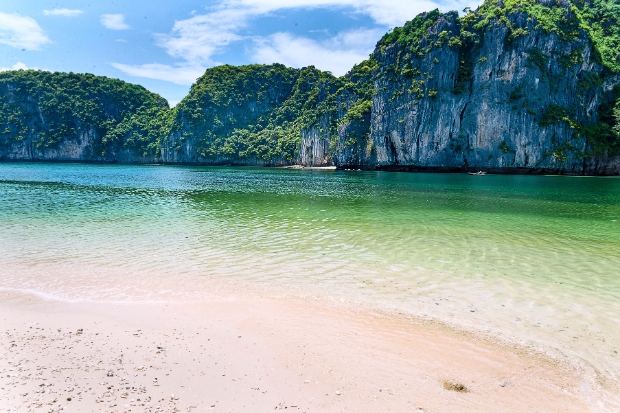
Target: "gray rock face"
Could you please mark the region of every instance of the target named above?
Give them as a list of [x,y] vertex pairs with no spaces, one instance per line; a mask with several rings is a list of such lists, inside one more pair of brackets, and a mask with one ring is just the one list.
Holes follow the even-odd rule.
[[[593,75],[600,76],[604,69],[594,61],[591,43],[583,31],[573,42],[563,41],[555,34],[536,28],[537,22],[525,14],[510,15],[514,27],[526,29],[529,33],[516,39],[510,46],[506,45],[507,27],[502,24],[492,24],[485,33],[481,44],[469,52],[474,72],[465,90],[460,93],[454,91],[459,74],[459,51],[446,45],[434,49],[423,57],[413,59],[412,67],[419,75],[411,79],[390,75],[388,68],[397,64],[407,50],[401,49],[398,43],[375,55],[381,63],[380,74],[376,80],[369,129],[360,131],[360,125],[342,125],[338,131],[338,152],[334,157],[336,164],[369,168],[413,170],[455,170],[478,169],[500,172],[545,172],[585,174],[619,174],[620,158],[587,160],[583,157],[588,148],[585,137],[578,135],[571,121],[586,124],[596,122],[597,110],[606,91],[604,85],[584,89],[581,80]],[[456,14],[443,15],[428,33],[429,40],[434,42],[442,31],[458,34]],[[354,132],[368,135],[367,141],[358,141],[354,149],[344,146]],[[566,120],[546,119],[554,108],[566,108]],[[572,53],[581,63],[570,66],[562,61]],[[353,151],[364,156],[353,156]]]
[[142,163],[153,163],[160,162],[160,156],[141,156],[130,150],[121,148],[116,148],[103,154],[97,150],[100,146],[101,139],[97,135],[97,131],[90,127],[78,128],[78,136],[73,139],[65,139],[53,147],[37,146],[38,133],[27,133],[23,140],[5,148],[0,148],[0,161],[36,161],[69,162]]
[[329,117],[325,116],[320,118],[318,124],[302,132],[298,163],[307,166],[324,166],[333,165],[330,148],[329,123]]
[[36,136],[28,135],[24,141],[12,145],[11,147],[0,152],[0,160],[9,161],[40,161],[63,162],[84,162],[123,163],[155,163],[160,162],[160,156],[139,156],[133,151],[125,149],[109,152],[104,155],[95,152],[94,150],[98,145],[96,138],[96,131],[90,129],[88,130],[80,131],[77,139],[66,139],[62,141],[55,147],[49,148],[43,147],[37,148],[35,142]]

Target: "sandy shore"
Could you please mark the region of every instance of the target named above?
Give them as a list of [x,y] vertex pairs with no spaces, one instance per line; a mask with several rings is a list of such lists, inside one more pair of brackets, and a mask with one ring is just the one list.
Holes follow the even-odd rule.
[[288,299],[242,298],[186,304],[144,304],[71,303],[47,300],[15,292],[0,292],[0,412],[170,412],[179,411],[264,412],[278,410],[309,412],[584,412],[592,411],[577,374],[571,370],[514,348],[507,348],[435,326],[416,323],[408,319],[340,308],[321,302]]

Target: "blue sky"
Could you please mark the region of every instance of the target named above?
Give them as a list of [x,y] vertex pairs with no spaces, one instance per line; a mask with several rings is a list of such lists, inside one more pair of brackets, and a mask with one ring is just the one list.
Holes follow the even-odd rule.
[[477,6],[470,0],[450,0],[440,3],[430,0],[189,0],[134,0],[130,1],[112,0],[3,0],[0,4],[0,70],[31,68],[54,71],[86,72],[120,79],[139,84],[162,95],[174,105],[184,97],[195,80],[207,68],[220,64],[281,63],[294,67],[313,65],[341,76],[354,64],[366,58],[382,35],[393,27],[402,25],[419,13],[437,8],[444,11]]

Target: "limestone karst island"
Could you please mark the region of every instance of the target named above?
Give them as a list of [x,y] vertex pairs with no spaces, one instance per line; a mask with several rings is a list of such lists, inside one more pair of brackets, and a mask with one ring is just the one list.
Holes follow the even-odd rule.
[[620,412],[620,0],[498,0],[441,2],[389,0],[212,0],[111,2],[5,0],[0,11],[0,412],[308,412],[524,413],[529,412]]

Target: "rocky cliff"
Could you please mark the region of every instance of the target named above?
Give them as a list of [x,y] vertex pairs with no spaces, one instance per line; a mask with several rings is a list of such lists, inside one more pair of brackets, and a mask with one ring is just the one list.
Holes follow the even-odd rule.
[[[617,147],[600,145],[608,130],[601,131],[601,108],[618,98],[619,77],[603,64],[589,33],[578,16],[579,11],[568,3],[534,4],[542,9],[535,13],[520,4],[512,9],[500,2],[486,2],[484,8],[460,18],[456,13],[441,14],[437,12],[422,15],[382,40],[373,55],[379,66],[375,71],[372,105],[365,125],[345,123],[338,130],[338,143],[334,161],[341,166],[406,170],[472,170],[605,174],[620,174]],[[556,21],[542,22],[536,17],[542,13],[555,13]],[[351,140],[353,129],[357,137]]]
[[474,171],[591,174],[620,174],[620,0],[487,0],[475,11],[465,9],[464,14],[427,12],[382,37],[369,59],[357,65],[340,79],[311,67],[296,70],[279,65],[222,66],[207,70],[177,107],[170,111],[162,99],[136,86],[89,75],[47,74],[43,72],[14,72],[0,74],[0,100],[5,131],[0,137],[0,159],[21,159],[255,165],[335,165],[342,168],[457,171]]
[[0,73],[0,160],[90,161],[109,162],[151,162],[159,159],[159,144],[153,136],[143,136],[130,130],[131,123],[140,122],[148,125],[157,113],[168,108],[167,102],[159,96],[149,92],[142,87],[117,80],[85,74],[52,73],[41,71],[15,71]]
[[253,65],[237,67],[226,65],[210,69],[199,79],[188,95],[174,110],[172,128],[162,143],[162,161],[170,163],[260,165],[287,165],[300,162],[311,163],[312,151],[300,143],[302,136],[310,137],[314,131],[321,128],[322,115],[329,107],[327,100],[335,91],[333,84],[337,78],[313,68],[293,69],[278,64],[270,65]]

